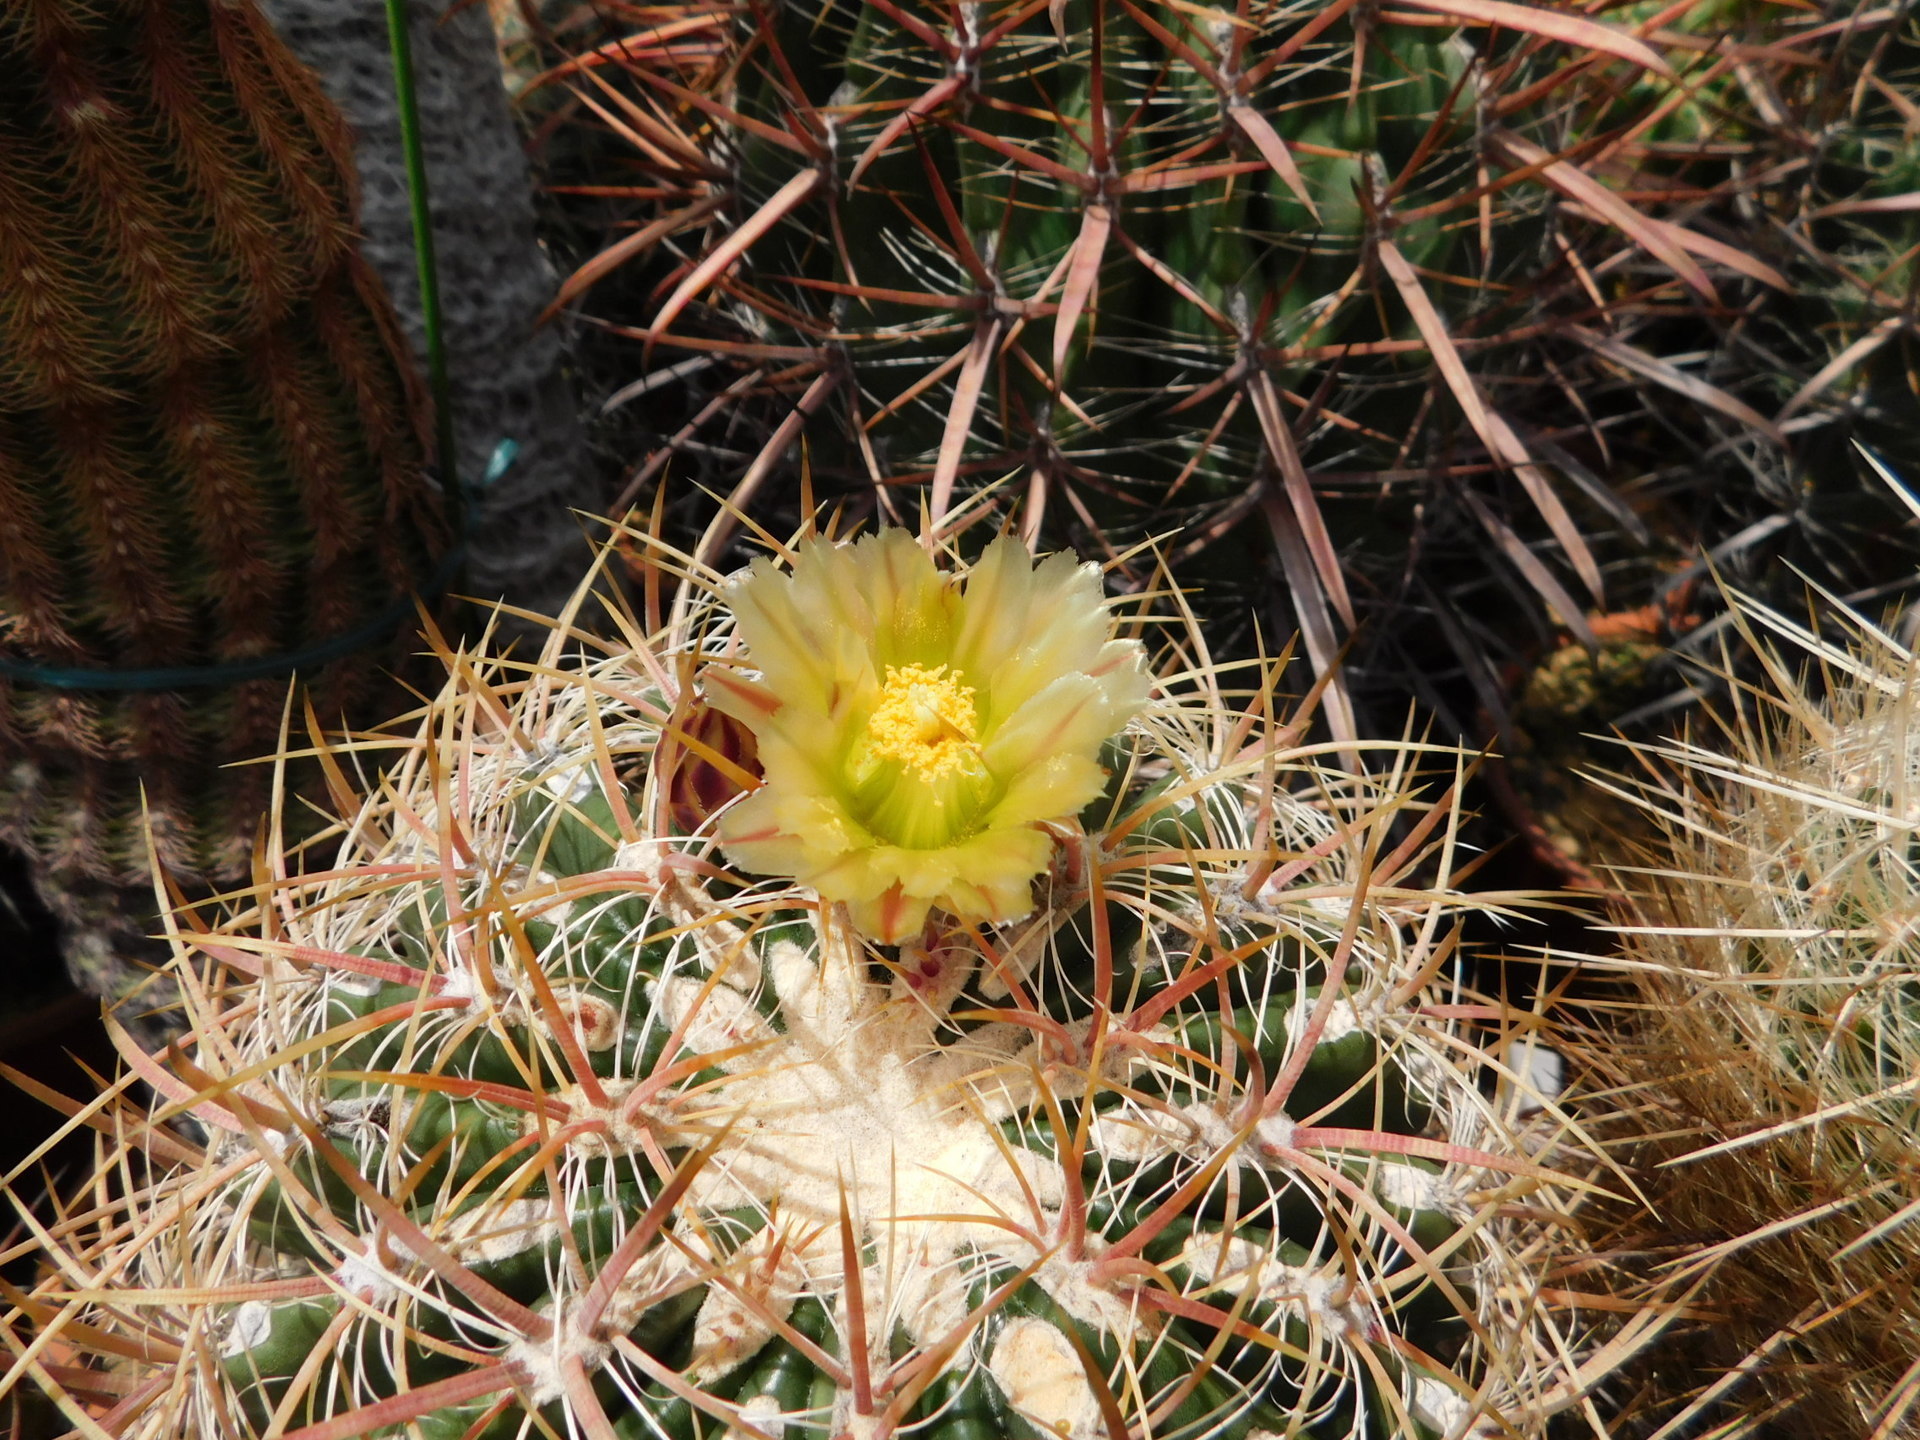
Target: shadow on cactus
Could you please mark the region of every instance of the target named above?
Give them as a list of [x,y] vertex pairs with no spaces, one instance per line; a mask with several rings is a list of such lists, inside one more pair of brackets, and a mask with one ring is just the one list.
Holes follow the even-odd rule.
[[[11,1303],[46,1346],[14,1371],[111,1435],[529,1437],[1066,1437],[1462,1436],[1531,1428],[1580,1397],[1572,1344],[1538,1294],[1538,1266],[1580,1184],[1552,1170],[1592,1166],[1549,1107],[1525,1145],[1514,1134],[1524,1096],[1470,1040],[1469,1024],[1529,1026],[1457,986],[1458,920],[1504,902],[1456,890],[1459,756],[1410,741],[1378,747],[1378,774],[1339,774],[1277,714],[1266,669],[1234,692],[1189,625],[1110,611],[1094,570],[996,541],[975,564],[892,531],[847,546],[814,537],[726,581],[639,535],[655,580],[618,644],[559,625],[536,663],[445,653],[450,678],[409,737],[366,737],[326,752],[341,822],[298,855],[268,846],[258,883],[217,927],[175,932],[189,1038],[159,1055],[121,1048],[159,1098],[147,1114],[115,1086],[81,1113],[104,1137],[100,1175],[46,1239],[47,1279]],[[1160,637],[1152,680],[1136,632]]]

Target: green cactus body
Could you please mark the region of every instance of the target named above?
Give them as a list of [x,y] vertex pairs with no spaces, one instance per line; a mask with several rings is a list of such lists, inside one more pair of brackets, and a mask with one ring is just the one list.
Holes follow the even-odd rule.
[[[1334,775],[1306,753],[1268,746],[1264,721],[1230,708],[1211,679],[1175,681],[1103,753],[1109,791],[1063,828],[1026,918],[985,926],[942,916],[882,947],[802,886],[740,875],[711,834],[667,829],[669,676],[728,652],[728,611],[716,601],[650,647],[583,663],[556,642],[537,666],[464,662],[320,868],[208,936],[180,936],[194,1040],[161,1104],[205,1126],[206,1152],[127,1196],[128,1219],[167,1238],[114,1256],[104,1284],[187,1294],[139,1312],[191,1356],[189,1382],[137,1371],[120,1434],[491,1437],[578,1433],[638,1440],[924,1436],[931,1440],[1092,1440],[1122,1431],[1192,1439],[1462,1435],[1471,1423],[1531,1425],[1549,1408],[1516,1228],[1499,1211],[1523,1192],[1541,1214],[1567,1198],[1476,1086],[1479,1063],[1440,1003],[1447,935],[1470,901],[1443,884],[1454,812],[1420,799],[1397,768],[1375,780]],[[1441,884],[1416,880],[1437,854]]]
[[[1465,55],[1442,28],[1370,28],[1357,75],[1348,66],[1357,31],[1344,19],[1314,30],[1294,65],[1266,66],[1311,17],[1273,12],[1211,26],[1172,7],[1079,3],[1011,10],[829,6],[817,14],[789,5],[745,50],[749,69],[736,97],[744,126],[715,134],[716,147],[738,145],[735,227],[810,167],[823,177],[771,243],[710,297],[712,322],[758,311],[763,339],[835,346],[852,362],[848,416],[864,416],[885,474],[995,477],[1041,456],[1146,494],[1166,489],[1191,462],[1202,466],[1194,494],[1212,499],[1245,487],[1262,442],[1252,409],[1218,431],[1219,399],[1239,395],[1242,376],[1197,411],[1169,409],[1233,369],[1235,360],[1314,332],[1316,344],[1414,337],[1403,308],[1383,311],[1350,283],[1380,221],[1378,185],[1400,172],[1430,128],[1457,152]],[[1396,232],[1413,263],[1444,267],[1457,249],[1457,228],[1419,217]],[[861,441],[822,426],[813,438],[817,473],[868,476]],[[972,344],[992,355],[991,384],[957,410],[954,362]],[[1258,113],[1298,183],[1277,172],[1232,116]],[[1396,203],[1428,199],[1459,177],[1425,173]],[[895,409],[894,402],[944,364],[948,377]],[[1098,270],[1098,285],[1072,278],[1069,255]],[[1123,516],[1094,487],[1089,501],[1115,526]],[[812,148],[792,145],[794,132],[822,136]]]
[[[690,8],[683,43],[636,36],[597,90],[598,115],[646,115],[646,135],[609,162],[638,173],[636,223],[655,244],[626,240],[581,268],[569,296],[606,274],[615,255],[651,265],[624,300],[650,393],[689,373],[687,424],[665,423],[629,494],[661,474],[700,465],[723,414],[729,455],[760,425],[757,453],[713,480],[751,493],[801,456],[814,483],[846,489],[927,484],[935,522],[969,503],[1026,503],[1024,524],[1123,556],[1139,537],[1189,527],[1181,551],[1201,552],[1250,515],[1270,529],[1312,660],[1326,671],[1361,609],[1403,583],[1404,537],[1439,527],[1472,551],[1471,584],[1485,583],[1488,549],[1568,625],[1602,595],[1600,507],[1645,538],[1597,472],[1621,462],[1588,455],[1579,392],[1597,365],[1567,334],[1608,304],[1590,277],[1627,266],[1680,307],[1713,291],[1735,250],[1689,229],[1693,217],[1623,190],[1624,165],[1595,165],[1683,102],[1652,18],[1550,5],[1312,3],[1254,0],[1213,8],[1156,0],[937,5],[905,0],[791,0],[746,9]],[[1719,5],[1703,2],[1656,23],[1710,33]],[[1545,356],[1573,402],[1565,412],[1534,383]],[[1517,559],[1522,535],[1547,560]]]

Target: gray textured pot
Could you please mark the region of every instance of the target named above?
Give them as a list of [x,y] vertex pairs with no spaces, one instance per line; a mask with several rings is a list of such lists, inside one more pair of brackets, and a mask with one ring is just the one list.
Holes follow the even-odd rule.
[[[605,503],[586,454],[560,332],[532,324],[558,281],[536,239],[531,178],[501,78],[497,47],[485,3],[471,3],[449,14],[444,0],[409,0],[412,46],[435,234],[460,474],[468,482],[479,478],[503,438],[519,447],[513,466],[489,489],[476,521],[464,592],[549,613],[563,604],[585,570],[591,552],[574,509],[594,512]],[[262,0],[263,8],[295,53],[316,72],[356,133],[365,250],[386,284],[424,366],[424,332],[384,8],[380,0]]]

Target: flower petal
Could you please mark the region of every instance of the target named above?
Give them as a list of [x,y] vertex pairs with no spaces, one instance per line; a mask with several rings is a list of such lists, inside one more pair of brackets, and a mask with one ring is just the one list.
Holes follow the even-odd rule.
[[1108,774],[1094,758],[1083,755],[1058,755],[1018,773],[991,812],[990,823],[996,830],[1076,815],[1103,791]]
[[804,872],[817,867],[823,848],[819,833],[804,842],[781,824],[782,798],[764,787],[743,797],[721,815],[716,829],[732,862],[750,873],[791,875],[805,883]]
[[1122,710],[1104,683],[1080,672],[1058,677],[1021,707],[983,744],[982,753],[989,770],[1004,782],[1054,755],[1075,752],[1091,754],[1126,721],[1132,707]]
[[1035,565],[1016,541],[997,539],[959,587],[905,531],[888,530],[839,547],[817,537],[799,546],[791,574],[760,561],[725,592],[758,679],[722,661],[708,668],[709,703],[753,729],[765,783],[718,816],[718,834],[732,863],[749,872],[788,875],[847,908],[868,936],[894,942],[919,929],[932,906],[968,921],[999,922],[1030,912],[1033,880],[1047,867],[1054,843],[1044,823],[1071,819],[1105,784],[1098,748],[1144,704],[1150,690],[1139,643],[1114,640],[1096,569],[1059,555]]
[[924,926],[931,903],[928,899],[907,896],[898,886],[870,900],[848,902],[849,917],[858,931],[882,943],[897,943],[906,939]]
[[831,715],[845,712],[845,683],[872,669],[867,638],[875,621],[861,594],[853,556],[819,539],[802,543],[795,573],[782,572],[769,558],[756,561],[745,577],[737,577],[726,586],[726,597],[735,616],[736,628],[769,690],[799,708]]
[[1111,629],[1095,566],[1079,564],[1070,554],[1053,555],[1032,568],[1024,551],[1009,536],[994,541],[969,577],[959,630],[952,649],[952,661],[982,692],[986,728],[993,729],[1060,674],[1087,671],[1096,661]]
[[1031,882],[1047,865],[1053,843],[1045,833],[1029,826],[1012,830],[987,832],[959,845],[938,850],[913,851],[887,846],[873,853],[871,878],[890,873],[894,879],[871,897],[849,902],[855,923],[865,933],[884,942],[896,942],[921,927],[931,903],[962,920],[992,923],[1018,918],[1032,910]]
[[951,661],[953,632],[961,606],[960,595],[937,569],[928,553],[904,530],[892,529],[859,540],[847,553],[862,594],[874,618],[871,628],[871,652],[877,674],[889,667],[934,666]]
[[1016,919],[1033,909],[1031,889],[1033,879],[1047,868],[1053,849],[1053,839],[1035,827],[1019,827],[985,832],[959,847],[951,854],[952,877],[940,893],[941,906],[962,919],[993,922]]

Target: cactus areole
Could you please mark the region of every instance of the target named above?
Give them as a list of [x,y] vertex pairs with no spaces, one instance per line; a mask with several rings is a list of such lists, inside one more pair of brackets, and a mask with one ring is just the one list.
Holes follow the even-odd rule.
[[817,538],[731,582],[712,576],[682,618],[590,661],[561,630],[537,663],[457,661],[447,687],[306,873],[273,851],[256,907],[178,938],[191,1039],[158,1057],[122,1044],[167,1118],[191,1111],[205,1145],[115,1099],[142,1164],[102,1159],[117,1201],[58,1242],[92,1286],[86,1303],[36,1299],[30,1315],[96,1361],[35,1378],[77,1404],[105,1395],[118,1435],[797,1440],[1462,1435],[1485,1414],[1525,1420],[1544,1342],[1505,1215],[1559,1205],[1558,1179],[1514,1145],[1438,992],[1463,898],[1445,884],[1456,814],[1391,764],[1384,778],[1333,774],[1288,741],[1259,675],[1236,698],[1176,643],[1150,692],[1141,644],[1117,638],[1094,572],[995,543],[971,567],[889,533],[842,546]]

